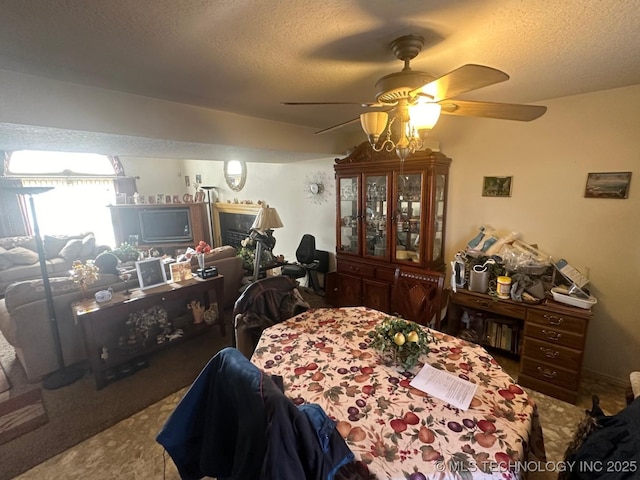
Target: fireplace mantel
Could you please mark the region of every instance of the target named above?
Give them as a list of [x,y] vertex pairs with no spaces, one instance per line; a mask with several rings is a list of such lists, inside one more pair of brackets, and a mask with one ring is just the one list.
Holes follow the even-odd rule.
[[213,206],[214,238],[215,246],[231,245],[235,247],[239,246],[241,240],[249,235],[249,230],[260,208],[259,204],[243,204],[216,202]]

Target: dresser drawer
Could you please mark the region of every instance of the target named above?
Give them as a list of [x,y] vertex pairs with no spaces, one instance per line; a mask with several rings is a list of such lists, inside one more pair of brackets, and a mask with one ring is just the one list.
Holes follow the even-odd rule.
[[524,336],[527,337],[532,337],[536,339],[542,340],[550,344],[563,346],[579,350],[583,350],[585,337],[584,336],[565,331],[555,328],[548,327],[537,324],[526,322]]
[[559,312],[551,312],[542,310],[538,310],[530,308],[528,311],[526,321],[546,327],[551,327],[555,329],[566,331],[581,335],[585,335],[587,328],[587,320],[582,318],[566,315]]
[[576,372],[580,370],[583,355],[581,351],[575,350],[525,336],[523,346],[522,355],[532,359],[550,363]]
[[453,294],[452,301],[457,304],[480,310],[491,312],[497,314],[519,319],[525,319],[527,310],[525,306],[515,305],[515,304],[492,299],[486,296],[480,297],[464,292],[462,292]]
[[520,372],[531,377],[563,387],[570,390],[577,390],[579,375],[574,371],[568,371],[553,365],[537,361],[523,356],[520,368]]
[[340,273],[345,273],[361,277],[374,278],[374,267],[362,264],[339,261],[337,267],[337,271]]

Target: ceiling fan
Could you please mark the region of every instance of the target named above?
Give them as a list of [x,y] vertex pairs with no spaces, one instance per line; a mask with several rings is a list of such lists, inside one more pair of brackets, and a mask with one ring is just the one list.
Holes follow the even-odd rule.
[[[384,76],[376,82],[376,102],[281,102],[285,105],[359,105],[366,108],[383,108],[381,110],[364,113],[357,118],[320,130],[315,134],[322,134],[356,122],[360,120],[372,146],[376,151],[396,149],[398,156],[403,160],[417,149],[422,148],[422,140],[426,131],[430,130],[438,120],[440,113],[453,115],[524,121],[534,120],[546,112],[546,106],[455,100],[458,95],[508,80],[509,76],[502,71],[482,65],[466,64],[440,77],[436,78],[428,73],[412,70],[409,62],[421,52],[425,39],[416,35],[407,35],[396,39],[390,45],[395,56],[404,62],[404,67],[401,71]],[[397,121],[400,123],[399,138],[395,142],[391,140],[392,124]],[[386,139],[378,146],[378,140],[387,127]],[[393,115],[389,122],[389,112]]]

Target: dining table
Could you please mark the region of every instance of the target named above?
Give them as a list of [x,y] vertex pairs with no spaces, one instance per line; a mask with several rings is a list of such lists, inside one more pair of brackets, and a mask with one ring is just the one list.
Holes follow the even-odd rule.
[[[430,335],[431,340],[414,367],[407,369],[396,363],[390,363],[384,355],[373,347],[370,332],[391,315],[366,307],[341,307],[312,309],[265,329],[250,360],[267,374],[282,376],[285,394],[297,405],[308,403],[320,405],[327,415],[336,422],[336,427],[355,456],[355,461],[339,470],[335,478],[426,480],[467,479],[490,479],[513,480],[524,478],[527,471],[539,469],[545,462],[544,442],[535,402],[482,346],[417,324]],[[467,409],[458,408],[410,384],[425,364],[474,384],[476,389]]]

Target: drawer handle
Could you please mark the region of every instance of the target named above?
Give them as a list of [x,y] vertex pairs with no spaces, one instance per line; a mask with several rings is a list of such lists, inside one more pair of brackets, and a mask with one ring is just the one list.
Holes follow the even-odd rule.
[[549,324],[554,325],[561,325],[564,321],[563,317],[561,317],[554,315],[550,315],[544,314],[543,317],[548,320]]
[[545,377],[548,378],[552,379],[556,377],[557,373],[556,371],[553,371],[547,368],[543,368],[539,366],[538,365],[537,369],[540,374]]
[[554,341],[559,341],[562,336],[562,334],[554,331],[552,330],[548,330],[544,329],[543,328],[542,333],[547,336],[547,338]]
[[359,271],[359,267],[350,266],[350,270],[354,272],[358,272]]
[[485,300],[478,299],[477,298],[476,303],[485,308],[489,308],[490,304]]
[[549,358],[556,358],[559,354],[560,352],[552,349],[541,347],[539,347],[540,351],[542,351],[545,356]]

